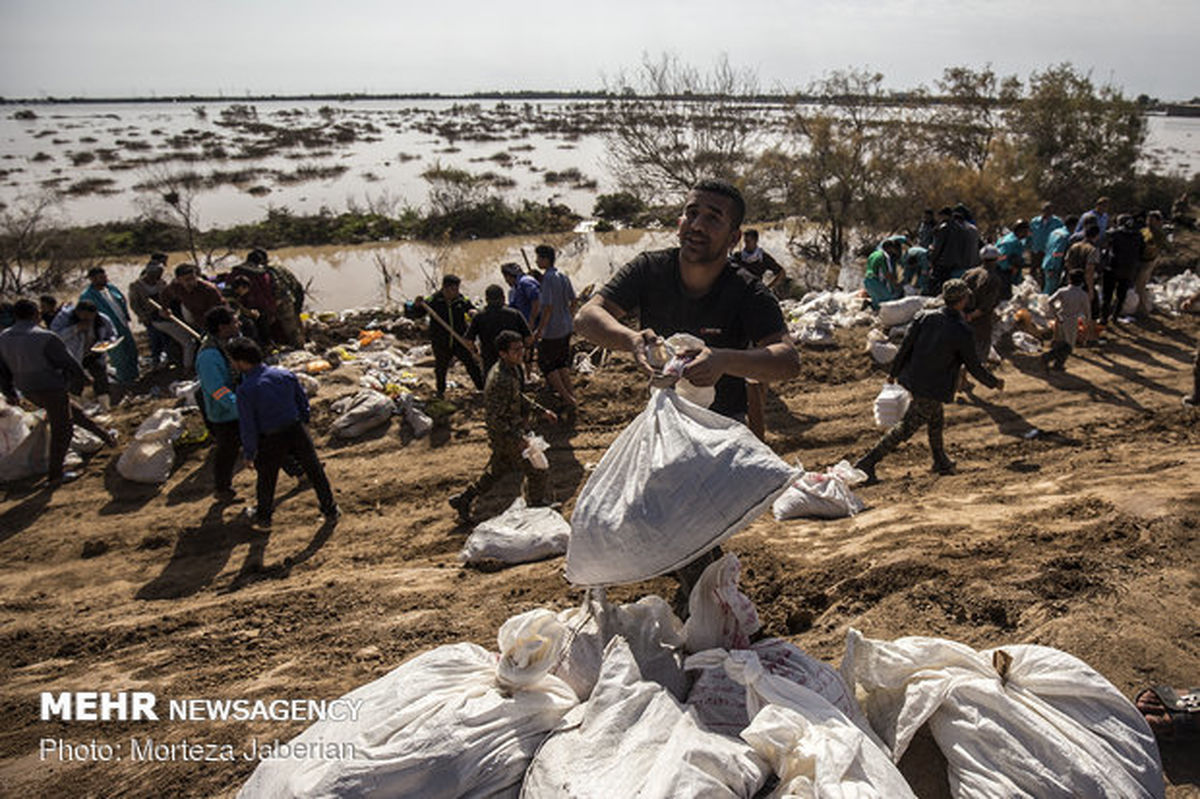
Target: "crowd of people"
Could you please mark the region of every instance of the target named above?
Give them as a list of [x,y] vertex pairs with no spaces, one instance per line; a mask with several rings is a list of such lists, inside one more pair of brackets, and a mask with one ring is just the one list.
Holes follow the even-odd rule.
[[[786,279],[783,267],[759,245],[757,231],[741,229],[746,205],[735,186],[706,179],[688,194],[680,215],[677,247],[639,254],[582,304],[550,245],[536,247],[536,269],[509,262],[498,267],[504,283],[487,286],[482,310],[462,294],[460,277],[445,274],[438,290],[409,304],[410,317],[429,317],[436,395],[445,396],[451,364],[460,362],[482,400],[491,457],[482,475],[449,501],[462,520],[470,519],[474,501],[510,472],[524,471],[529,505],[547,502],[544,477],[524,456],[531,412],[570,423],[579,405],[571,380],[573,335],[603,349],[629,352],[655,386],[679,377],[714,392],[711,410],[745,423],[762,436],[762,386],[798,375],[800,362],[775,293]],[[72,478],[61,466],[73,419],[112,444],[115,436],[92,421],[75,398],[89,382],[105,409],[139,377],[139,357],[129,322],[135,316],[146,329],[149,353],[140,361],[151,369],[168,367],[199,378],[198,402],[214,442],[214,492],[218,501],[234,501],[232,479],[239,455],[257,469],[256,505],[246,511],[254,525],[270,526],[278,470],[308,479],[328,520],[340,513],[307,429],[308,399],[292,372],[266,364],[271,349],[302,346],[303,289],[293,275],[256,248],[236,267],[208,280],[193,263],[179,264],[167,284],[165,255],[154,254],[126,295],[109,283],[104,268],[89,270],[87,287],[76,302],[61,306],[53,297],[15,303],[13,325],[0,336],[0,387],[9,403],[23,397],[46,411],[53,443],[49,475],[55,484]],[[1102,197],[1091,211],[1061,221],[1048,203],[1032,221],[1019,220],[993,242],[984,242],[965,205],[926,212],[914,236],[888,236],[868,258],[863,300],[877,306],[911,292],[942,297],[942,305],[916,315],[890,368],[889,378],[913,394],[906,414],[857,464],[873,482],[878,462],[922,427],[927,427],[935,472],[955,470],[944,443],[944,404],[971,387],[967,374],[995,390],[1005,386],[987,367],[996,310],[1029,273],[1039,284],[1055,317],[1052,345],[1042,359],[1047,368],[1061,368],[1082,338],[1097,339],[1098,325],[1119,319],[1127,291],[1145,286],[1165,238],[1160,214],[1120,215],[1109,225],[1108,199]],[[675,333],[689,333],[703,344],[683,354],[682,375],[663,375],[650,355]],[[546,408],[528,396],[529,374],[536,364],[558,408]]]

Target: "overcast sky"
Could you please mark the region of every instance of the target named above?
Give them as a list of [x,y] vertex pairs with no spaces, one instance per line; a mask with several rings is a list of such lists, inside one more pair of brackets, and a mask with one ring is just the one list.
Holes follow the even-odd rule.
[[604,77],[637,65],[643,53],[673,52],[689,63],[706,67],[723,51],[734,66],[755,70],[762,89],[799,88],[828,70],[856,66],[882,71],[890,88],[930,87],[946,65],[985,65],[1026,78],[1032,70],[1068,60],[1102,81],[1112,80],[1130,95],[1145,93],[1165,99],[1187,99],[1200,94],[1200,0],[1083,1],[867,0],[666,0],[282,0],[0,0],[0,95],[5,97],[206,94],[365,92],[466,92],[489,90],[603,88]]

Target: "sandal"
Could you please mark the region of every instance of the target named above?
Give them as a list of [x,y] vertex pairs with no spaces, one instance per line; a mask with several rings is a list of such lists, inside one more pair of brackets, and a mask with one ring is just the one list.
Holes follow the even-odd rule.
[[1188,693],[1182,695],[1170,686],[1157,685],[1142,690],[1135,699],[1136,708],[1142,713],[1154,734],[1159,740],[1180,742],[1195,739],[1200,731],[1200,688],[1191,688]]

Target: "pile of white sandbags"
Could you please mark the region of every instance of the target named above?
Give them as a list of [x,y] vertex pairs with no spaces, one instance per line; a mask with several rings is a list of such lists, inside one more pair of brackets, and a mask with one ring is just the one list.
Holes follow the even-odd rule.
[[869,324],[875,319],[870,309],[863,310],[864,302],[858,292],[829,291],[809,292],[800,300],[782,300],[780,304],[791,336],[798,345],[816,348],[834,346],[833,331],[837,329]]

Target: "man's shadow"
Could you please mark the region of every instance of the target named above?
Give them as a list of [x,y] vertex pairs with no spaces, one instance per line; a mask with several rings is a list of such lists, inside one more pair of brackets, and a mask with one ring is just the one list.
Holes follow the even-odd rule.
[[160,575],[145,585],[135,594],[135,598],[148,600],[182,598],[194,594],[209,584],[224,568],[234,547],[257,536],[267,537],[250,529],[248,524],[226,524],[222,517],[226,505],[214,501],[198,525],[180,530],[170,559]]
[[54,487],[43,485],[22,498],[20,502],[4,511],[0,516],[0,544],[28,528],[42,516],[54,494]]

